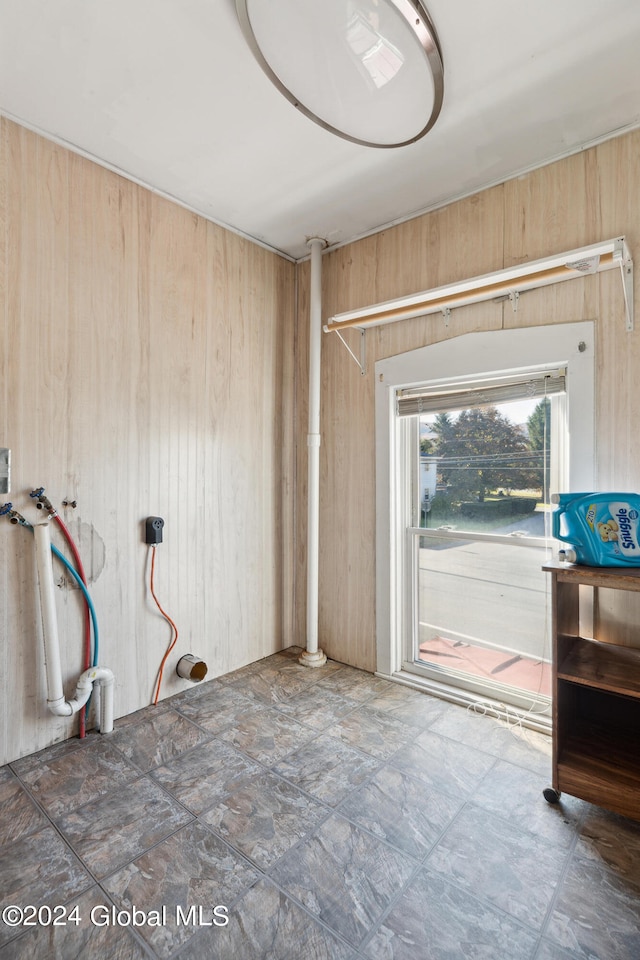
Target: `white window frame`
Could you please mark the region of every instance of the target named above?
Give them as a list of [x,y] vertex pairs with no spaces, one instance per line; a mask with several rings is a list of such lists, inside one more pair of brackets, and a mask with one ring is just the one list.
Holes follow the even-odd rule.
[[567,419],[569,439],[569,490],[595,490],[595,326],[593,320],[574,323],[471,333],[378,361],[375,366],[376,468],[376,612],[377,674],[418,685],[417,678],[402,670],[403,648],[402,625],[403,582],[406,574],[405,519],[401,509],[399,455],[399,432],[397,428],[396,391],[434,380],[452,382],[537,367],[566,366],[568,390]]

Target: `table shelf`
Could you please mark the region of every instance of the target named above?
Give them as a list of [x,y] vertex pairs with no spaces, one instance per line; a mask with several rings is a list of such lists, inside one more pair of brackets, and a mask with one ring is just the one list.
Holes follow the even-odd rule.
[[553,647],[552,670],[553,696],[553,740],[552,763],[553,787],[544,791],[545,799],[555,803],[564,792],[640,821],[640,649],[580,636],[579,587],[629,590],[640,592],[640,569],[598,568],[550,563],[542,567],[552,575]]

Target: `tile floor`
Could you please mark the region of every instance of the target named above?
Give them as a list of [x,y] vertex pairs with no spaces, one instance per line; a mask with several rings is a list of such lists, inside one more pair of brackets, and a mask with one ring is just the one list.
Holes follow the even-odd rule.
[[1,960],[175,960],[550,960],[636,960],[640,955],[640,826],[567,796],[559,806],[549,806],[540,793],[549,782],[550,740],[333,662],[318,670],[298,666],[293,648],[118,721],[113,735],[68,741],[0,769],[0,905],[25,907],[22,926],[9,926],[16,914],[9,909],[0,925]]

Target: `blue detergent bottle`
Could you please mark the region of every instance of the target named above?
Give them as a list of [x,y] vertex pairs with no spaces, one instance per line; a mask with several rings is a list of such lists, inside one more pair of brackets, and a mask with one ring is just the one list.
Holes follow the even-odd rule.
[[640,520],[640,495],[633,493],[582,493],[555,494],[551,499],[557,506],[552,515],[552,530],[554,538],[571,545],[559,552],[559,559],[591,566],[640,566],[639,524]]

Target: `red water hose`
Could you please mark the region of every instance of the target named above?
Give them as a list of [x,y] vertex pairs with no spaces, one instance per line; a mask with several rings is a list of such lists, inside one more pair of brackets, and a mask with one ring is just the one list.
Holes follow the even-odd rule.
[[164,668],[167,658],[174,647],[178,639],[178,630],[174,622],[163,609],[156,595],[154,587],[155,557],[155,546],[152,546],[150,581],[150,590],[154,600],[160,612],[167,622],[171,625],[173,633],[173,638],[165,653],[160,666],[154,694],[153,704],[157,705],[159,697]]

